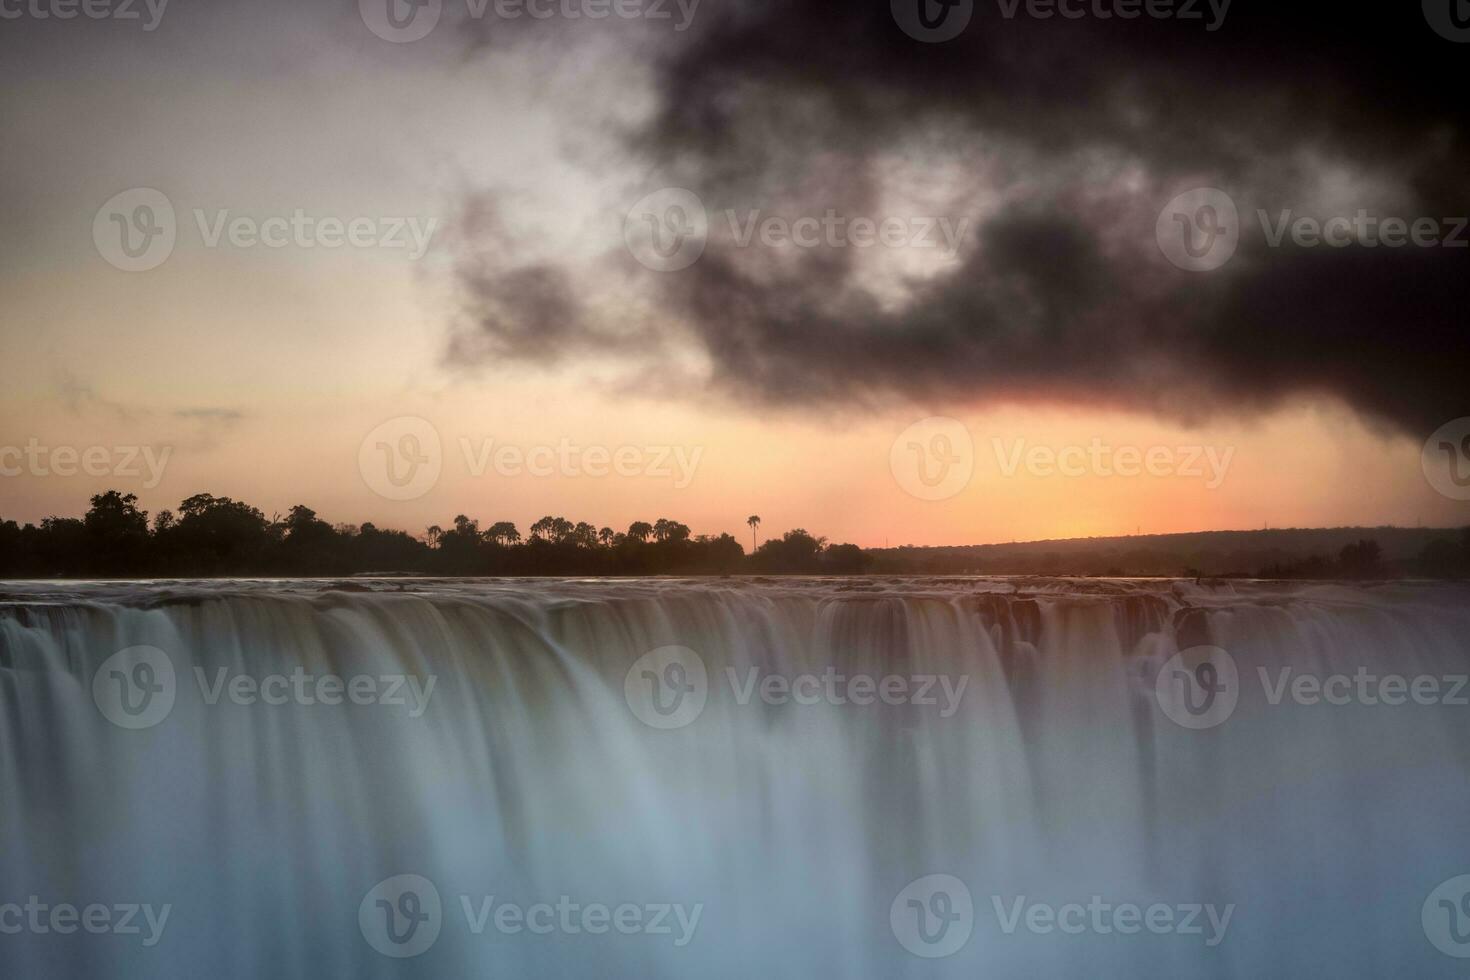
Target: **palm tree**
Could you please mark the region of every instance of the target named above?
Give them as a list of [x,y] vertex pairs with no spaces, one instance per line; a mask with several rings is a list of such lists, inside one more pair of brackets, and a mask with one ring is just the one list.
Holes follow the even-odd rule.
[[501,546],[517,543],[520,539],[520,535],[514,524],[510,522],[496,522],[484,534],[485,538]]
[[761,518],[757,515],[752,515],[748,517],[746,522],[752,529],[753,551],[757,550],[756,535],[756,531],[761,523]]
[[602,527],[598,533],[598,537],[604,547],[610,547],[615,537],[615,532],[609,527]]

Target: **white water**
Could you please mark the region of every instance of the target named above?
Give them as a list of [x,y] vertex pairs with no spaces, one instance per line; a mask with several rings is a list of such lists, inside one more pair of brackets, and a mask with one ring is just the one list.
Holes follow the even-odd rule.
[[[1269,703],[1257,669],[1443,676],[1470,672],[1470,590],[1447,586],[1221,586],[1150,582],[698,580],[615,582],[371,582],[367,593],[310,583],[9,584],[0,603],[0,902],[171,904],[162,939],[146,949],[139,935],[0,934],[0,973],[8,977],[698,977],[723,978],[1453,976],[1465,968],[1426,938],[1420,907],[1441,881],[1470,871],[1470,706]],[[482,901],[701,906],[693,936],[589,934],[472,931],[460,899]],[[299,666],[311,675],[407,675],[436,682],[420,718],[403,705],[208,703],[196,676],[288,674]],[[743,683],[750,667],[777,674],[934,675],[967,686],[949,718],[934,704],[740,704],[726,669]],[[994,904],[1089,902],[1235,907],[1219,944],[1202,914],[1203,935],[1004,931]],[[1221,726],[1196,732],[1171,722],[1155,699],[1155,676],[1177,650],[1204,642],[1226,649],[1239,667],[1239,707]],[[911,956],[890,928],[890,905],[908,883],[927,874],[955,875],[974,897],[973,932],[961,950],[942,960]],[[658,731],[631,710],[623,682],[637,659],[666,644],[691,648],[708,668],[708,705],[687,727]],[[178,681],[174,708],[154,726],[132,731],[109,722],[93,697],[92,678],[113,653],[139,644],[164,651]],[[422,874],[443,899],[438,941],[414,959],[380,956],[359,926],[359,904],[382,879]]]

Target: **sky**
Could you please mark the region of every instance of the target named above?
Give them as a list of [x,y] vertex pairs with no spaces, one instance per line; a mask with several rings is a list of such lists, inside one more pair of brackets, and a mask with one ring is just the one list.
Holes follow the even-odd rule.
[[459,515],[526,526],[547,513],[614,527],[664,517],[746,539],[746,515],[762,515],[761,537],[796,527],[858,545],[950,544],[1254,527],[1470,523],[1467,295],[1465,33],[1434,2],[1356,14],[1336,5],[1062,3],[991,3],[611,0],[283,2],[0,0],[0,519],[81,514],[90,495],[117,487],[155,512],[199,491],[236,497],[274,514],[304,502],[328,520],[421,530]]

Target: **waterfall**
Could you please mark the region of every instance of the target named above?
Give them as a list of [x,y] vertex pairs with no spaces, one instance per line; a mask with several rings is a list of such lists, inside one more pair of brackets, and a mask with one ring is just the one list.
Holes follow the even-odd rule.
[[383,579],[345,582],[8,583],[0,599],[0,953],[11,977],[216,977],[1018,977],[1451,976],[1470,947],[1470,853],[1470,688],[1470,590],[1449,584],[1307,585],[985,579],[441,581]]

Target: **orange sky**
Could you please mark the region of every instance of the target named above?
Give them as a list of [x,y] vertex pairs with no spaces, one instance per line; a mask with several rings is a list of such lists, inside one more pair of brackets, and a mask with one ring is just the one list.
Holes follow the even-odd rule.
[[[601,46],[462,59],[445,36],[439,58],[425,58],[350,30],[284,36],[256,18],[217,9],[206,30],[171,8],[167,28],[145,38],[68,34],[92,59],[87,76],[69,74],[38,55],[8,93],[1,122],[20,137],[0,160],[13,218],[0,227],[0,449],[103,447],[115,467],[131,445],[169,454],[157,486],[143,474],[62,475],[28,464],[0,478],[0,518],[25,521],[84,512],[89,495],[111,487],[137,493],[151,512],[201,490],[246,499],[270,514],[304,502],[330,520],[422,530],[462,512],[523,527],[547,513],[624,529],[633,519],[679,518],[699,533],[731,532],[748,541],[745,516],[760,513],[763,537],[794,527],[861,545],[955,543],[1287,525],[1467,523],[1470,504],[1434,492],[1419,468],[1422,437],[1383,436],[1335,405],[1299,403],[1250,420],[1216,419],[1194,429],[1137,416],[1070,409],[945,403],[783,414],[664,390],[594,355],[551,372],[492,362],[465,374],[444,363],[457,313],[449,273],[457,257],[453,228],[468,190],[493,189],[518,220],[514,247],[531,256],[594,257],[622,247],[622,221],[644,178],[604,126],[647,111],[647,83],[636,66],[604,56]],[[265,219],[299,210],[340,219],[412,215],[439,227],[422,260],[385,248],[271,248],[208,243],[195,214]],[[92,235],[102,204],[128,188],[159,188],[178,213],[178,241],[166,262],[145,272],[124,272],[101,255]],[[1230,463],[1220,482],[1186,474],[1119,476],[1055,473],[1002,465],[1015,451],[1085,449],[1096,440],[1113,449],[1210,449]],[[377,426],[400,417],[424,418],[440,439],[438,479],[408,500],[386,499],[360,465],[363,441]],[[940,500],[922,499],[894,463],[895,440],[928,417],[952,417],[970,440],[969,477]],[[631,474],[473,472],[470,461],[488,438],[529,452],[537,446],[648,450]],[[875,290],[931,275],[946,259],[898,250],[864,256]],[[618,284],[589,277],[578,288],[633,321],[658,311],[616,308]],[[660,473],[659,446],[697,462],[688,481]]]

